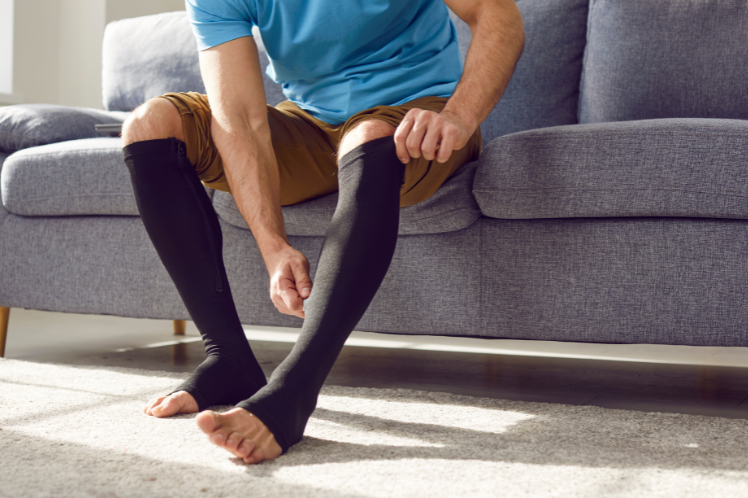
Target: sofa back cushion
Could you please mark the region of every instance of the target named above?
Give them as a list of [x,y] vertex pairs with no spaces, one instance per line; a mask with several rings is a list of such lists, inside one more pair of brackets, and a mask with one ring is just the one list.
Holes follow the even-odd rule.
[[[586,36],[586,26],[588,10],[588,0],[518,0],[517,4],[522,15],[525,33],[525,47],[512,78],[501,99],[481,126],[485,143],[501,135],[532,129],[577,123],[578,95]],[[464,58],[471,39],[470,31],[467,25],[453,15],[460,39],[460,48]]]
[[580,119],[581,123],[681,117],[748,119],[748,4],[743,0],[668,0],[646,1],[616,0],[591,0],[586,50],[580,100]]
[[[577,123],[578,92],[585,41],[587,10],[587,0],[518,0],[526,32],[525,50],[501,101],[482,125],[485,143],[500,135],[536,128]],[[103,89],[104,107],[109,110],[130,111],[150,98],[169,92],[188,91],[206,92],[199,71],[197,47],[185,12],[181,11],[112,22],[106,27],[103,48]],[[273,106],[285,99],[279,86],[263,73],[267,102]],[[452,13],[458,32],[463,59],[471,41],[470,29]],[[254,37],[258,43],[263,71],[269,62],[257,30]]]
[[[109,110],[130,111],[149,99],[168,92],[195,91],[205,93],[205,88],[200,74],[197,46],[185,11],[120,20],[107,24],[103,45],[103,69],[102,78],[104,107]],[[280,87],[263,74],[267,100],[272,106],[284,100]],[[263,69],[269,64],[258,32],[255,36],[260,53],[260,59]]]

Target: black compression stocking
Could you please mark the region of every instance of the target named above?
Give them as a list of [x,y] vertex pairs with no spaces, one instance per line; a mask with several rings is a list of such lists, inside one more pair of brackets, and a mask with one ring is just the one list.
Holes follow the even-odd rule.
[[305,301],[305,319],[300,337],[290,354],[274,371],[267,386],[249,399],[237,404],[258,417],[273,434],[284,452],[301,439],[307,422],[315,408],[319,392],[346,340],[363,315],[378,289],[390,265],[397,239],[399,216],[399,193],[403,180],[404,166],[397,158],[393,137],[386,137],[366,143],[350,152],[339,163],[339,201],[322,249],[311,296]]
[[183,142],[172,138],[132,143],[124,148],[125,161],[129,169],[137,204],[146,230],[188,310],[203,338],[207,358],[188,379],[174,391],[186,391],[194,397],[200,410],[212,405],[223,404],[234,404],[252,395],[266,383],[264,373],[254,357],[243,331],[232,297],[223,262],[221,229],[209,199],[192,166],[185,156]]

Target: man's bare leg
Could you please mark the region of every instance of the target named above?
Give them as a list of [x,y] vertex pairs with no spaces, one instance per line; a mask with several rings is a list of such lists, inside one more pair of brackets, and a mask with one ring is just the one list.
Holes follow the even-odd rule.
[[394,142],[390,137],[396,129],[385,122],[372,120],[364,122],[345,137],[342,144],[339,176],[340,199],[323,247],[312,293],[306,304],[306,317],[300,338],[290,355],[275,371],[268,385],[233,410],[223,415],[207,410],[197,417],[198,426],[207,434],[210,441],[251,464],[277,457],[300,439],[307,421],[315,407],[319,390],[345,341],[364,313],[385,275],[392,256],[397,238],[399,210],[399,193],[405,166],[397,159]]

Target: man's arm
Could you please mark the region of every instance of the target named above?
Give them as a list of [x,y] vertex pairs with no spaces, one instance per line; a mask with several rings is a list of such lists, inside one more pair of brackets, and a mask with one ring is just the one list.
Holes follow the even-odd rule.
[[212,111],[211,130],[214,142],[222,159],[226,176],[237,206],[255,238],[271,278],[270,298],[281,312],[303,317],[302,298],[308,297],[312,287],[308,262],[304,255],[290,246],[285,232],[280,203],[280,182],[276,158],[272,147],[261,68],[257,47],[252,37],[242,37],[200,52],[200,65]]
[[456,15],[466,22],[472,32],[472,40],[467,54],[462,77],[454,93],[440,114],[415,108],[409,112],[399,126],[395,134],[398,157],[406,164],[411,157],[446,162],[453,150],[458,150],[465,146],[472,135],[501,97],[510,79],[524,46],[524,33],[521,16],[514,0],[444,0]]

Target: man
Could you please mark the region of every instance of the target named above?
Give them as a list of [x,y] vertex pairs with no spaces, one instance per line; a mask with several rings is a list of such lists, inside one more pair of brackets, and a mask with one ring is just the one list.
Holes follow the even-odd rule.
[[[211,441],[251,464],[276,457],[300,440],[325,379],[346,340],[374,296],[390,264],[397,237],[399,208],[426,200],[459,166],[478,157],[481,145],[479,126],[498,100],[510,78],[524,43],[521,17],[513,0],[364,0],[356,2],[325,0],[187,0],[187,7],[200,50],[200,67],[208,94],[170,94],[145,102],[126,122],[123,131],[124,152],[144,226],[204,339],[207,358],[172,394],[155,399],[145,407],[145,413],[158,417],[202,411],[195,420]],[[298,344],[267,381],[243,334],[223,266],[221,230],[202,185],[231,192],[258,245],[270,276],[270,297],[279,311],[305,318]],[[279,208],[329,193],[339,189],[339,202],[319,259],[313,287],[306,257],[289,245]],[[269,75],[282,86],[288,100],[275,108],[266,106],[259,58],[251,27],[258,26],[271,62]],[[463,72],[456,37],[445,3],[470,26],[473,36]],[[231,403],[238,407],[221,415],[205,409],[210,406]]]

